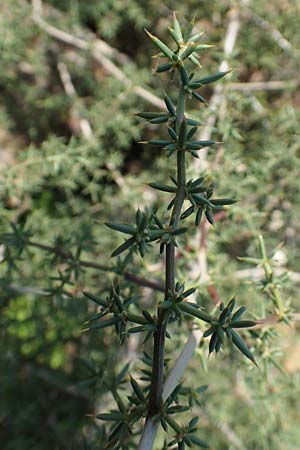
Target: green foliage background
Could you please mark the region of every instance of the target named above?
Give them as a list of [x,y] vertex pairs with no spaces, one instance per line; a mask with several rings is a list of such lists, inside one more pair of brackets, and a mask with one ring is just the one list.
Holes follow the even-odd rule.
[[[197,14],[196,24],[204,33],[204,41],[216,44],[215,49],[203,55],[203,72],[215,72],[222,57],[222,44],[231,7],[240,8],[240,31],[230,65],[234,70],[226,91],[214,133],[216,140],[225,142],[217,157],[214,151],[208,153],[207,176],[215,179],[218,193],[241,200],[208,232],[208,261],[211,280],[224,302],[234,293],[254,316],[264,317],[268,310],[265,294],[247,278],[238,279],[237,272],[249,267],[237,260],[237,256],[257,256],[257,234],[262,232],[270,255],[281,244],[274,264],[295,274],[283,285],[282,296],[290,299],[293,309],[299,308],[299,237],[300,105],[299,80],[299,5],[296,0],[267,2],[254,0],[248,4],[251,11],[269,23],[271,27],[268,32],[255,22],[243,2],[171,1],[137,1],[97,0],[44,1],[43,15],[47,22],[78,37],[91,41],[99,37],[121,53],[111,57],[133,83],[126,87],[93,59],[90,51],[82,51],[57,41],[33,22],[31,3],[24,0],[2,0],[0,7],[0,141],[1,145],[0,164],[0,233],[9,233],[11,221],[31,230],[32,241],[49,245],[57,244],[83,259],[109,265],[108,256],[121,239],[102,224],[106,221],[132,221],[135,208],[163,202],[145,184],[150,181],[165,182],[173,163],[161,153],[137,142],[158,135],[160,129],[138,123],[134,115],[137,111],[154,109],[136,95],[132,86],[141,85],[159,97],[167,79],[151,74],[153,49],[143,31],[144,26],[167,41],[165,30],[174,8],[184,21]],[[127,345],[120,351],[111,332],[83,333],[84,323],[95,309],[82,295],[83,290],[101,293],[106,291],[115,274],[92,269],[78,270],[63,261],[53,260],[53,254],[28,246],[20,255],[14,248],[1,245],[1,252],[7,259],[0,264],[0,439],[3,450],[101,449],[102,426],[87,416],[109,406],[111,399],[108,393],[113,377],[122,369],[131,351]],[[211,384],[199,409],[201,435],[216,449],[296,450],[300,443],[298,397],[300,393],[299,366],[299,325],[293,321],[290,326],[276,325],[270,349],[258,344],[255,350],[261,370],[254,369],[233,351],[224,352],[217,360],[206,361],[206,346],[200,348],[187,375],[190,385]],[[161,261],[154,250],[147,262],[137,257],[126,269],[140,276],[160,278]],[[285,81],[281,89],[237,90],[230,82]],[[58,63],[66,64],[76,91],[71,97],[66,93],[59,74]],[[183,345],[188,330],[184,328],[169,343],[170,351]],[[80,131],[80,117],[89,121],[94,136],[87,140]],[[200,286],[203,305],[210,309],[213,305],[205,284]],[[270,32],[278,29],[291,46],[283,48]],[[191,265],[195,259],[197,249],[190,249],[186,241],[183,252]],[[89,361],[94,361],[99,374],[91,381]],[[195,102],[192,115],[201,118],[203,113]],[[160,298],[153,294],[148,308]],[[184,275],[185,265],[180,263],[180,273]],[[205,97],[210,98],[212,90],[207,88]],[[137,288],[146,296],[148,291]]]

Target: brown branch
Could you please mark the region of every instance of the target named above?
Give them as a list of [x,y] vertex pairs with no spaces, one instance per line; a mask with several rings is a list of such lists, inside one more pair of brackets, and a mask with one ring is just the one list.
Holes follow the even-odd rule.
[[[164,288],[163,284],[159,281],[146,278],[138,276],[126,271],[121,274],[125,277],[124,278],[142,287],[146,287],[163,292]],[[68,261],[74,261],[73,256],[69,252],[62,248],[57,246],[55,247],[50,246],[32,241],[28,241],[27,244],[31,246],[35,247],[48,252],[53,253],[59,257],[63,260]],[[95,262],[78,259],[76,262],[82,267],[93,268],[99,270],[111,272],[118,274],[119,272],[115,267],[103,265]]]
[[207,288],[207,290],[215,305],[219,305],[221,303],[221,299],[218,294],[216,289],[215,286],[211,285],[208,285]]

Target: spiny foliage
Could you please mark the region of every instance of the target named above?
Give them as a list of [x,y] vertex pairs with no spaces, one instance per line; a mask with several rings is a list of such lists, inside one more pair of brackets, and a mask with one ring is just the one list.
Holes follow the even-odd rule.
[[[208,444],[193,435],[196,421],[192,419],[188,427],[182,427],[169,415],[184,413],[190,406],[180,405],[174,395],[165,404],[162,400],[162,383],[158,380],[164,376],[160,368],[164,361],[164,341],[160,340],[162,335],[170,336],[167,328],[170,323],[181,322],[187,314],[210,324],[210,328],[204,333],[204,337],[210,336],[209,353],[214,351],[219,352],[226,336],[249,359],[256,364],[253,355],[245,342],[234,329],[253,327],[257,322],[248,320],[238,320],[246,309],[242,307],[234,313],[235,300],[231,300],[225,308],[222,304],[220,316],[216,318],[202,311],[199,305],[184,300],[197,290],[192,288],[185,291],[183,283],[173,284],[172,278],[175,274],[175,263],[170,254],[177,245],[176,237],[185,234],[189,228],[179,226],[179,220],[184,220],[196,211],[196,225],[200,224],[203,208],[208,221],[213,224],[212,211],[222,209],[224,205],[235,203],[230,199],[211,199],[213,192],[213,184],[206,188],[202,184],[204,177],[186,182],[185,170],[185,157],[189,152],[193,157],[198,157],[197,151],[205,147],[214,145],[215,141],[202,141],[192,140],[198,125],[193,119],[187,119],[185,113],[186,96],[193,96],[202,103],[206,103],[205,99],[195,90],[206,84],[218,81],[230,71],[218,73],[193,82],[194,72],[189,73],[189,63],[199,67],[198,52],[208,46],[197,42],[201,34],[192,35],[193,21],[189,24],[183,36],[179,22],[174,14],[173,27],[168,30],[178,46],[174,51],[156,37],[147,31],[148,36],[170,62],[157,67],[159,73],[168,71],[172,79],[178,78],[179,83],[177,104],[174,104],[169,95],[165,95],[166,112],[161,113],[149,112],[137,115],[155,124],[167,124],[167,131],[172,140],[150,140],[150,145],[167,150],[167,158],[175,154],[177,158],[177,178],[171,178],[175,187],[151,183],[150,187],[166,192],[172,192],[174,197],[167,209],[173,209],[168,224],[157,213],[142,213],[139,208],[136,213],[136,222],[134,226],[123,223],[107,223],[108,228],[132,236],[111,253],[113,257],[137,249],[143,258],[146,254],[150,243],[158,241],[161,253],[165,251],[166,265],[165,298],[158,306],[156,314],[152,316],[148,311],[142,310],[140,315],[135,314],[131,307],[138,308],[136,298],[122,298],[119,286],[114,284],[109,297],[105,300],[86,294],[100,306],[100,312],[91,318],[90,329],[102,329],[113,325],[121,343],[129,333],[146,333],[145,342],[153,336],[154,341],[152,365],[151,370],[146,373],[149,377],[149,386],[142,386],[132,376],[130,381],[134,394],[128,397],[129,402],[127,407],[117,399],[118,409],[104,414],[96,415],[98,419],[115,422],[110,429],[106,448],[124,448],[134,433],[133,425],[143,417],[154,420],[159,418],[163,428],[167,432],[169,427],[177,434],[168,442],[170,447],[177,444],[178,450],[194,445],[208,449]],[[192,208],[180,213],[186,199],[192,202]],[[131,329],[129,323],[134,325]]]
[[[135,142],[140,139],[178,141],[164,127],[156,128],[154,123],[167,123],[172,128],[171,112],[162,108],[154,113],[164,115],[137,127],[133,113],[142,107],[134,89],[127,89],[92,58],[90,52],[72,48],[50,36],[33,22],[30,1],[4,0],[1,4],[0,136],[1,148],[0,162],[16,148],[16,163],[1,171],[1,240],[0,251],[1,365],[5,368],[0,389],[2,422],[1,441],[5,450],[13,448],[48,450],[58,446],[67,450],[71,447],[95,449],[108,438],[101,421],[93,422],[86,414],[100,414],[99,404],[105,404],[128,351],[132,352],[131,342],[125,337],[123,349],[118,352],[113,325],[100,332],[81,333],[82,329],[101,321],[81,322],[101,312],[95,302],[86,302],[82,290],[104,300],[115,275],[120,279],[122,301],[136,296],[138,276],[156,288],[151,304],[143,296],[130,306],[131,313],[141,317],[146,309],[153,318],[156,314],[153,303],[161,301],[162,282],[156,242],[147,242],[147,258],[140,259],[138,244],[108,262],[105,256],[122,243],[122,236],[103,226],[103,222],[131,223],[137,206],[154,201],[154,210],[141,212],[156,217],[164,227],[166,217],[158,207],[173,200],[177,183],[167,181],[170,174],[176,180],[173,168],[175,151],[169,160],[165,158],[167,151],[156,147],[143,148]],[[189,208],[191,221],[182,219],[189,232],[177,237],[179,278],[185,279],[186,261],[191,268],[198,251],[192,243],[192,221],[199,220],[204,227],[206,204],[198,203],[197,195],[206,198],[213,181],[216,196],[239,200],[232,209],[212,210],[215,227],[209,227],[207,242],[211,281],[197,288],[202,303],[197,314],[209,314],[217,322],[220,312],[211,307],[212,298],[227,301],[235,292],[240,304],[247,305],[252,319],[267,318],[254,328],[239,332],[259,361],[259,376],[251,363],[247,370],[234,345],[222,345],[222,358],[209,358],[209,373],[201,370],[207,366],[208,339],[202,342],[186,379],[189,386],[211,383],[208,393],[199,397],[195,412],[200,418],[200,437],[215,448],[226,448],[230,445],[278,450],[278,433],[282,447],[292,450],[298,447],[300,437],[295,399],[299,394],[299,379],[297,371],[298,331],[291,304],[298,298],[297,275],[299,257],[299,214],[296,200],[299,195],[299,123],[298,92],[294,83],[299,74],[296,52],[300,42],[296,1],[283,5],[277,0],[271,4],[253,0],[247,9],[241,6],[239,35],[230,63],[235,69],[227,88],[214,133],[223,144],[209,147],[207,173],[200,192],[191,191],[182,214]],[[164,31],[167,8],[161,1],[141,2],[129,0],[125,11],[121,2],[92,0],[87,2],[44,0],[43,18],[57,28],[91,42],[97,37],[110,39],[108,43],[124,53],[110,53],[109,58],[125,71],[133,84],[146,86],[159,96],[162,86],[177,105],[168,83],[170,71],[163,73],[158,84],[149,76],[150,54],[142,29],[158,30],[162,41],[168,44],[169,38]],[[223,40],[230,17],[231,1],[204,2],[195,23],[197,31],[204,29],[213,44]],[[178,320],[169,326],[168,352],[178,350],[186,338],[186,319],[195,317],[179,311]],[[206,123],[204,103],[193,96],[186,119],[188,126],[200,128]],[[71,98],[65,92],[57,67],[62,61],[67,67],[77,95]],[[218,45],[214,51],[200,53],[203,67],[211,67],[223,57]],[[81,135],[76,111],[90,122],[93,133],[91,141]],[[195,7],[195,1],[173,2],[181,17],[188,17]],[[256,249],[256,236],[261,232],[265,236],[267,260]],[[150,181],[173,188],[162,195],[144,185]],[[208,101],[213,91],[213,83],[195,91]],[[146,328],[138,338],[151,337],[144,346],[150,356],[152,335]],[[275,27],[290,44],[283,49],[276,40]],[[289,328],[280,326],[280,334],[272,324],[279,319],[289,322]],[[177,306],[174,296],[170,295],[171,317],[175,317]],[[282,86],[269,91],[270,80],[282,80]],[[197,324],[204,331],[212,325],[200,319]],[[132,375],[140,382],[144,376],[132,368]],[[186,183],[197,181],[200,175],[190,174]],[[262,81],[263,90],[253,90],[256,80]],[[127,330],[146,325],[127,322]],[[133,390],[127,374],[124,389]],[[237,430],[240,441],[228,442]],[[235,256],[251,257],[240,264]],[[206,78],[197,71],[194,82]],[[255,279],[252,283],[242,281],[245,276]],[[145,111],[154,110],[145,102]],[[160,227],[152,218],[151,227]],[[157,242],[166,251],[161,237]],[[185,292],[195,283],[186,283]],[[270,25],[267,31],[261,17]],[[114,409],[110,397],[108,409]],[[170,48],[176,53],[177,43]],[[230,82],[240,80],[241,86]]]

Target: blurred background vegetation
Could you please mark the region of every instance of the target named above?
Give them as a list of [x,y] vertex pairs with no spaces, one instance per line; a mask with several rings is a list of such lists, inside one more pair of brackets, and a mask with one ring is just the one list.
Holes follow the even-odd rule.
[[[108,255],[122,239],[103,225],[106,220],[131,222],[137,206],[167,205],[168,196],[158,195],[145,185],[150,181],[163,182],[175,166],[161,153],[137,142],[161,134],[160,128],[138,123],[133,113],[158,108],[162,90],[168,90],[167,77],[155,75],[155,51],[143,32],[144,26],[169,43],[166,31],[173,8],[183,23],[196,14],[195,28],[204,31],[203,42],[217,45],[201,59],[204,74],[216,72],[224,57],[223,42],[234,13],[238,34],[228,61],[234,72],[222,85],[212,133],[215,139],[224,143],[209,153],[203,163],[207,177],[214,179],[218,196],[238,198],[239,202],[219,217],[214,226],[205,229],[208,270],[199,287],[202,304],[211,310],[217,297],[226,301],[234,294],[254,317],[266,317],[271,311],[261,282],[261,269],[241,262],[236,256],[257,257],[257,235],[262,232],[276,274],[290,273],[281,290],[284,301],[291,300],[291,309],[299,309],[300,252],[299,189],[300,159],[299,22],[300,6],[297,0],[208,1],[108,0],[54,0],[48,1],[2,0],[0,7],[0,169],[0,289],[0,439],[3,450],[42,450],[101,449],[103,433],[101,423],[87,416],[108,408],[112,399],[108,393],[114,378],[130,358],[133,362],[139,356],[140,344],[131,338],[120,351],[112,332],[82,332],[85,322],[95,310],[81,292],[105,293],[120,266],[110,272],[78,265],[79,259],[113,267]],[[263,328],[253,350],[261,370],[256,369],[230,349],[207,363],[207,345],[200,347],[186,376],[190,386],[209,384],[197,413],[200,417],[201,436],[217,450],[296,450],[300,441],[298,398],[300,394],[299,324],[293,320],[289,325],[281,324]],[[150,258],[122,262],[128,271],[142,277],[160,279],[163,263],[155,248]],[[179,274],[184,280],[197,262],[198,249],[191,237],[182,247]],[[159,299],[158,293],[124,280],[125,289],[138,291],[149,308]],[[184,327],[169,343],[170,351],[183,345],[187,331]],[[192,117],[205,119],[206,112],[195,103],[190,102]],[[19,230],[30,233],[27,243],[16,241]],[[210,86],[203,91],[208,101],[215,93]],[[190,175],[195,161],[190,160]]]

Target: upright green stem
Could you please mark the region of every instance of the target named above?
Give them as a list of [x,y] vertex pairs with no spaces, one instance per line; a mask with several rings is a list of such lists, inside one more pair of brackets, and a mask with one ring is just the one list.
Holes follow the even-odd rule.
[[[154,336],[153,363],[151,391],[149,404],[148,417],[151,417],[158,413],[162,402],[163,380],[165,341],[167,327],[169,315],[164,309],[158,308],[158,320],[157,329]],[[185,197],[186,176],[185,171],[185,150],[178,149],[177,154],[177,188],[176,195],[169,226],[173,228],[177,227]],[[174,243],[170,242],[166,247],[165,270],[165,299],[175,291],[175,248]],[[177,104],[175,129],[178,133],[182,121],[184,117],[186,94],[181,84]]]
[[277,306],[280,317],[280,318],[284,318],[285,316],[285,310],[281,295],[279,290],[276,286],[273,290],[273,294],[276,302],[276,306]]
[[184,86],[181,84],[179,92],[178,101],[176,111],[176,123],[175,128],[176,126],[176,131],[178,132],[182,121],[184,116],[185,111],[186,97],[186,93],[184,89]]

